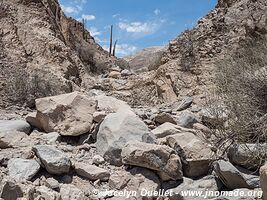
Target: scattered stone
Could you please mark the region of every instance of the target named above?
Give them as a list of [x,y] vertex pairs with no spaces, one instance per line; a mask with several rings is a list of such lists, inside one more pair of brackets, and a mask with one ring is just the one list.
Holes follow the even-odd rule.
[[189,132],[194,130],[184,128],[174,124],[167,122],[159,126],[151,131],[156,137],[157,138],[163,138],[170,135],[174,135],[182,132]]
[[204,108],[206,109],[202,109],[200,113],[202,123],[211,128],[223,127],[221,126],[223,126],[225,121],[226,121],[227,116],[225,112],[222,113],[218,112],[218,109],[208,108]]
[[0,198],[4,199],[5,200],[15,200],[21,198],[19,197],[23,197],[23,192],[20,186],[15,183],[16,182],[10,181],[8,181],[6,180],[1,183],[2,187],[2,191],[0,187]]
[[178,125],[182,125],[180,126],[187,128],[191,128],[194,126],[192,125],[198,122],[198,120],[194,114],[188,111],[184,112],[180,115],[178,122]]
[[29,160],[18,158],[13,158],[15,159],[10,159],[8,162],[8,170],[9,176],[17,180],[31,180],[38,172],[40,168],[40,166],[38,162],[34,160]]
[[260,184],[258,183],[260,182],[259,177],[252,175],[248,175],[241,172],[229,162],[223,160],[219,160],[214,163],[214,170],[219,179],[220,179],[227,188],[232,190],[240,188],[246,188],[251,189],[258,188]]
[[31,127],[26,121],[22,120],[0,120],[0,132],[4,132],[13,131],[23,132],[27,134],[29,134],[31,130]]
[[228,157],[232,163],[242,166],[248,169],[256,169],[261,165],[263,164],[263,160],[258,158],[265,158],[267,155],[266,151],[267,147],[267,144],[234,144],[230,146],[228,153]]
[[185,110],[191,106],[193,102],[193,98],[192,97],[188,97],[184,99],[180,102],[179,103],[178,105],[174,104],[173,108],[177,111],[181,111]]
[[90,131],[92,125],[93,119],[93,114],[95,111],[96,106],[96,102],[85,95],[81,93],[77,92],[72,93],[64,94],[56,96],[36,99],[37,119],[40,123],[43,129],[47,132],[57,132],[62,135],[69,136],[76,136],[81,135]]
[[141,197],[140,195],[142,190],[151,191],[155,191],[159,190],[160,186],[160,182],[158,177],[153,171],[143,168],[136,167],[128,171],[123,171],[125,170],[118,171],[111,175],[110,179],[109,180],[109,187],[116,190],[123,191],[123,190],[130,191],[136,191],[137,195],[136,199],[152,199],[152,196],[151,198],[147,197]]
[[164,180],[178,180],[183,178],[182,165],[179,157],[175,154],[174,150],[167,146],[161,145],[151,144],[134,141],[131,141],[126,144],[121,153],[123,163],[130,165],[143,167],[154,170],[159,172],[160,177]]
[[85,200],[85,196],[83,192],[79,189],[73,185],[71,184],[64,184],[60,187],[60,191],[61,199],[64,200]]
[[121,77],[121,73],[117,71],[111,71],[108,76],[110,78],[119,79]]
[[55,132],[51,132],[51,133],[44,134],[43,137],[47,142],[47,144],[55,144],[58,140],[59,142],[61,137],[59,133]]
[[205,136],[210,137],[212,133],[211,129],[200,123],[197,123],[193,124],[193,129],[198,130],[205,134]]
[[199,200],[200,198],[200,196],[198,195],[189,196],[191,195],[186,196],[181,193],[185,191],[191,192],[194,194],[202,192],[210,191],[214,192],[214,196],[210,195],[205,198],[206,199],[210,199],[214,200],[214,198],[216,198],[215,192],[220,190],[221,186],[213,175],[208,175],[210,176],[207,176],[195,181],[191,179],[185,178],[183,183],[176,187],[168,190],[166,190],[172,194],[168,196],[169,200],[179,200],[177,199],[186,200]]
[[59,184],[59,183],[56,179],[52,178],[48,178],[44,181],[46,182],[46,186],[52,189],[58,189],[60,185]]
[[109,177],[110,177],[110,173],[106,170],[98,167],[94,165],[92,165],[85,163],[75,163],[75,170],[77,173],[79,175],[83,177],[87,178],[92,181],[98,180],[98,179],[102,181],[108,181]]
[[22,140],[28,137],[24,132],[20,132],[16,131],[12,130],[14,131],[0,131],[0,148],[2,149],[6,148],[13,147],[20,144]]
[[121,76],[125,76],[124,77],[132,75],[132,72],[126,69],[125,69],[121,71]]
[[31,195],[30,196],[35,199],[39,199],[52,200],[62,200],[59,193],[45,186],[38,186],[40,187],[35,187],[33,191],[31,191]]
[[150,133],[148,128],[143,121],[139,118],[133,113],[125,112],[121,111],[117,113],[112,113],[108,115],[101,124],[97,136],[97,140],[96,145],[97,151],[105,160],[114,165],[122,165],[121,158],[121,150],[125,144],[129,141],[135,140],[144,142],[153,143],[155,142],[155,138],[152,133]]
[[70,159],[61,151],[52,146],[48,145],[36,145],[33,147],[33,151],[37,154],[36,155],[41,161],[44,166],[49,173],[54,174],[61,174],[68,173],[70,169],[71,165]]
[[105,161],[103,157],[99,155],[95,155],[93,158],[93,159],[92,163],[96,165],[99,165],[104,164]]
[[213,152],[207,143],[205,143],[198,138],[197,136],[190,132],[183,132],[178,134],[172,135],[166,137],[166,144],[172,148],[176,150],[176,151],[180,157],[183,163],[184,174],[188,177],[196,177],[203,176],[207,175],[210,168],[210,164],[214,161]]
[[106,113],[103,111],[99,111],[101,112],[97,112],[93,113],[93,121],[94,121],[98,123],[102,121],[106,116]]
[[158,123],[161,124],[165,123],[166,122],[172,123],[173,124],[177,124],[177,123],[173,117],[168,113],[162,112],[164,113],[161,113],[155,116],[155,118],[153,120]]

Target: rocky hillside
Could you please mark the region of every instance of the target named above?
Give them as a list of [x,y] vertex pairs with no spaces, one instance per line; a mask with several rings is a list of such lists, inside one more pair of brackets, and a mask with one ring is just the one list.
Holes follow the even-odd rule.
[[161,61],[163,54],[167,48],[162,46],[153,46],[155,47],[150,47],[142,50],[142,51],[136,53],[136,54],[125,57],[123,58],[127,61],[128,61],[130,69],[137,72],[141,72],[153,70],[157,69],[161,64]]
[[[29,98],[23,99],[20,93],[20,99],[16,99],[16,95],[14,94],[14,90],[19,90],[16,92],[26,93],[23,95],[43,96],[73,91],[83,85],[90,86],[92,73],[104,73],[108,68],[117,65],[118,61],[115,57],[109,58],[108,53],[99,46],[89,32],[83,31],[83,27],[81,23],[71,18],[66,17],[61,9],[57,0],[4,0],[0,2],[0,25],[1,29],[0,34],[0,52],[1,70],[0,74],[1,80],[1,86],[0,88],[2,105],[9,101],[16,103],[26,101],[30,101]],[[27,87],[27,91],[19,91],[21,87]]]

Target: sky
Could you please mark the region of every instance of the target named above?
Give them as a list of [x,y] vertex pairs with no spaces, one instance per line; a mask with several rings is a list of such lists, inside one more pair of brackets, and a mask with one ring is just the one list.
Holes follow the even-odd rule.
[[86,21],[86,28],[100,45],[106,49],[109,47],[110,25],[113,25],[113,41],[118,40],[116,51],[119,57],[130,55],[145,48],[153,46],[163,46],[168,44],[170,40],[174,39],[182,32],[193,27],[201,17],[205,16],[207,13],[215,7],[217,0],[60,0],[60,3],[66,15],[81,21],[83,17]]

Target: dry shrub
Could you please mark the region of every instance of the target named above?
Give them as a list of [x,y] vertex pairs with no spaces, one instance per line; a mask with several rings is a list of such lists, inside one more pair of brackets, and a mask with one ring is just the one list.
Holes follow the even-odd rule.
[[18,68],[12,72],[11,75],[7,81],[6,90],[6,92],[9,98],[9,102],[12,102],[12,104],[23,105],[29,106],[30,107],[34,107],[34,100],[37,98],[56,95],[59,92],[55,89],[55,85],[49,82],[49,81],[45,75],[49,73],[43,73],[36,71],[30,74],[24,69],[20,68]]
[[222,143],[229,139],[231,142],[246,143],[262,143],[266,142],[267,130],[267,55],[267,40],[264,36],[246,45],[237,51],[232,52],[223,59],[217,63],[217,69],[215,81],[216,89],[217,105],[222,105],[224,106],[214,107],[214,112],[227,112],[227,121],[224,127],[216,130],[218,142]]

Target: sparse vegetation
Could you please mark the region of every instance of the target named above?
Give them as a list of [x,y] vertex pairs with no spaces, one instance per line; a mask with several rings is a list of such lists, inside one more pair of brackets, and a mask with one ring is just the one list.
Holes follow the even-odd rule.
[[241,143],[261,143],[266,142],[267,136],[267,71],[267,38],[261,38],[248,44],[243,48],[236,51],[230,54],[224,59],[217,63],[217,71],[215,81],[217,93],[217,102],[221,101],[223,106],[218,107],[214,109],[218,113],[227,112],[227,123],[225,129],[220,129],[217,133],[218,141],[222,142],[227,139]]

